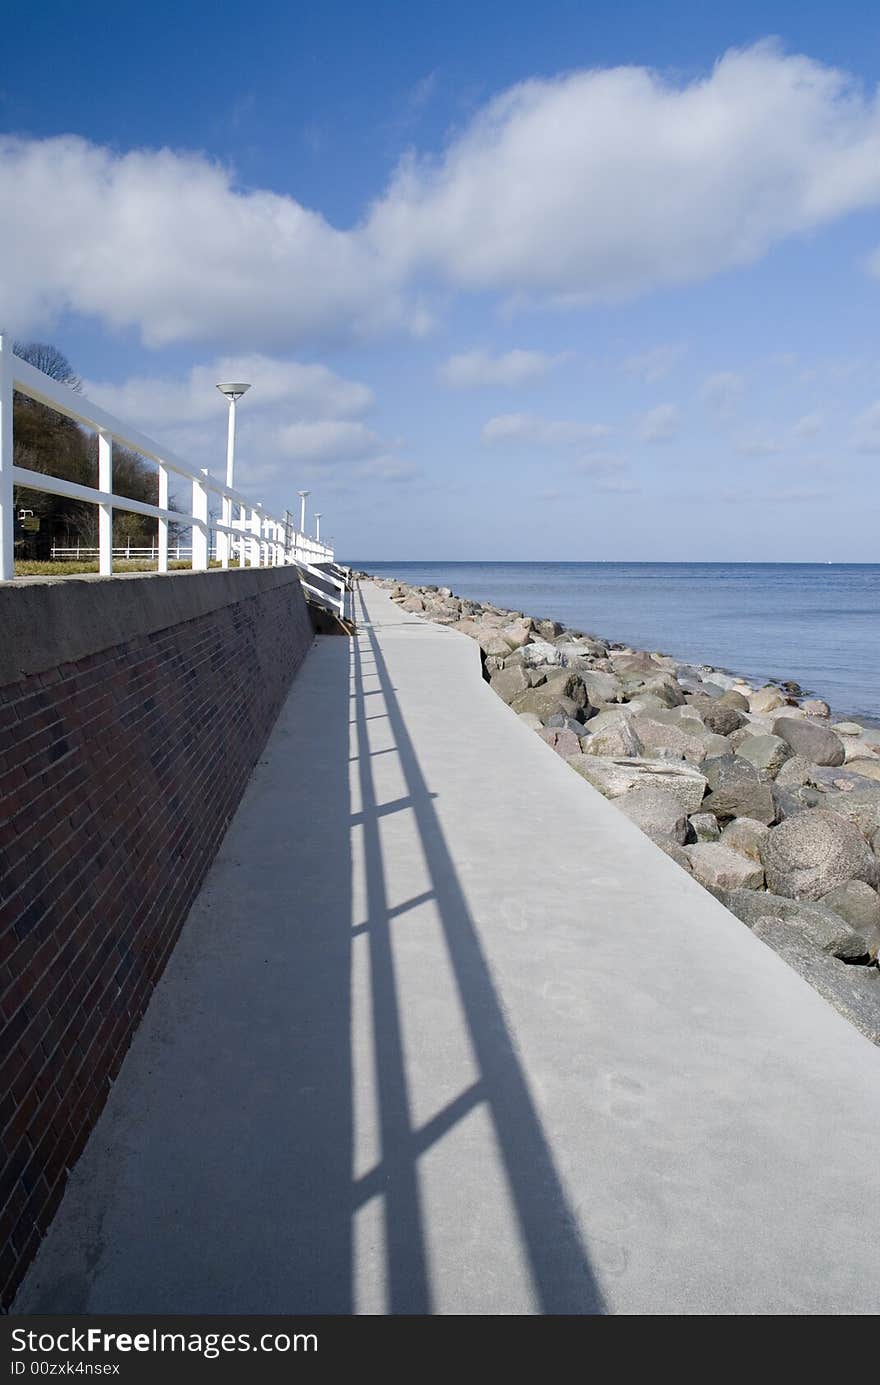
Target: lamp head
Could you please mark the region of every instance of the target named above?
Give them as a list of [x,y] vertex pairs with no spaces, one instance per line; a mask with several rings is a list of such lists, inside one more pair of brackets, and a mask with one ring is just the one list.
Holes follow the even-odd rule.
[[251,387],[250,384],[237,382],[224,382],[217,385],[218,390],[231,400],[237,400]]

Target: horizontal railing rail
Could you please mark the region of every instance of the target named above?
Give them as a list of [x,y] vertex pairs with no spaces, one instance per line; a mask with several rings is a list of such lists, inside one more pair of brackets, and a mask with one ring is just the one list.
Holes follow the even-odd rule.
[[[207,570],[211,558],[212,536],[225,535],[227,541],[217,545],[221,565],[256,566],[295,565],[306,571],[313,564],[334,562],[333,548],[293,529],[286,519],[267,513],[259,502],[255,503],[205,470],[194,470],[165,447],[116,418],[80,394],[55,381],[14,354],[10,338],[0,335],[0,580],[14,580],[14,486],[18,486],[91,504],[98,509],[98,544],[96,549],[100,574],[111,575],[114,555],[121,556],[112,543],[113,510],[140,515],[157,521],[156,564],[159,572],[167,572],[170,552],[180,546],[169,542],[169,525],[191,530],[191,543],[185,549],[193,570]],[[92,487],[15,464],[13,448],[13,400],[16,391],[98,433],[98,485]],[[113,489],[113,450],[115,443],[156,464],[158,479],[156,505],[121,495]],[[170,505],[170,479],[177,478],[191,487],[191,509]],[[209,514],[209,495],[220,497],[224,520]],[[344,615],[345,579],[337,607]]]

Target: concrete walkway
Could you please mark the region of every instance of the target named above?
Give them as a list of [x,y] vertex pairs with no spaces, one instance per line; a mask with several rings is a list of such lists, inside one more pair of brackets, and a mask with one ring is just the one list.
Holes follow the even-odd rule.
[[306,661],[18,1302],[17,1312],[634,1313],[874,1313],[880,1305],[880,1053],[523,726],[481,680],[476,646],[464,637],[401,612],[384,593],[366,586],[359,639],[322,638]]

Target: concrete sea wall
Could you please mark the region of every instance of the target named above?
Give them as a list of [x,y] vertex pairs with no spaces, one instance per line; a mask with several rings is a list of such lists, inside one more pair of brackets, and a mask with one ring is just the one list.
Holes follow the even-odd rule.
[[0,586],[0,1085],[0,1292],[7,1303],[60,1201],[69,1171],[87,1140],[149,999],[314,633],[296,570],[272,569],[16,582]]

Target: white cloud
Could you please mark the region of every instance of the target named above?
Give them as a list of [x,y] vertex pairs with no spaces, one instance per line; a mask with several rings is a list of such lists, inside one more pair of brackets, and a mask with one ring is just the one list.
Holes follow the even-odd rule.
[[880,121],[877,98],[845,73],[767,43],[727,53],[708,74],[685,83],[638,66],[591,70],[517,84],[483,106],[437,157],[407,157],[360,223],[342,231],[289,195],[242,187],[229,169],[193,152],[138,150],[121,153],[74,136],[0,139],[0,185],[13,190],[0,212],[0,294],[7,328],[21,335],[43,330],[65,311],[138,331],[150,346],[194,339],[267,350],[330,334],[348,338],[391,327],[423,332],[431,321],[430,303],[412,299],[437,284],[565,304],[613,300],[751,263],[778,242],[880,201]]
[[858,451],[865,453],[875,453],[880,452],[880,400],[865,410],[856,420],[853,438],[853,444]]
[[253,385],[238,410],[240,417],[279,407],[309,418],[354,418],[366,412],[374,403],[373,391],[365,385],[339,376],[325,366],[252,354],[218,358],[211,363],[195,365],[183,378],[134,376],[119,384],[84,380],[84,394],[127,423],[135,424],[148,432],[170,426],[189,425],[226,416],[227,405],[215,388],[218,380],[245,380]]
[[278,445],[282,453],[291,458],[310,463],[330,463],[360,460],[380,453],[387,449],[388,443],[361,422],[341,420],[318,420],[314,421],[300,421],[284,425],[278,431]]
[[682,84],[638,66],[575,72],[555,79],[524,81],[488,103],[439,159],[412,159],[401,166],[387,195],[375,205],[367,228],[371,241],[407,269],[423,265],[456,285],[575,302],[613,299],[669,284],[682,283],[754,261],[782,238],[814,228],[849,211],[880,202],[880,118],[877,104],[849,75],[766,43],[727,53],[707,76]]
[[742,376],[734,372],[726,371],[715,373],[707,378],[700,391],[700,397],[710,410],[722,421],[728,421],[735,415],[744,392],[745,382]]
[[793,432],[797,438],[810,438],[816,436],[821,430],[824,424],[824,416],[817,411],[803,416],[794,424]]
[[554,367],[566,359],[566,353],[551,355],[542,352],[516,349],[501,355],[493,356],[484,350],[474,350],[453,356],[440,367],[439,376],[445,383],[455,388],[473,388],[497,385],[511,387],[526,384],[543,377]]
[[684,346],[670,344],[656,347],[642,353],[630,356],[623,361],[622,367],[627,373],[637,376],[646,384],[657,383],[668,375],[684,356],[686,350]]
[[563,420],[546,420],[524,412],[493,416],[483,425],[482,436],[484,441],[490,443],[508,443],[550,450],[586,447],[604,440],[612,430],[606,425]]
[[664,443],[672,440],[678,431],[680,423],[680,414],[676,406],[667,403],[659,405],[644,415],[640,421],[637,430],[637,434],[640,440],[651,443]]
[[597,453],[581,459],[574,464],[574,471],[580,474],[593,475],[623,470],[628,464],[626,458],[616,454],[604,453]]
[[361,464],[355,471],[358,476],[389,483],[398,483],[411,481],[419,475],[419,468],[410,461],[390,455],[383,455],[371,459]]

